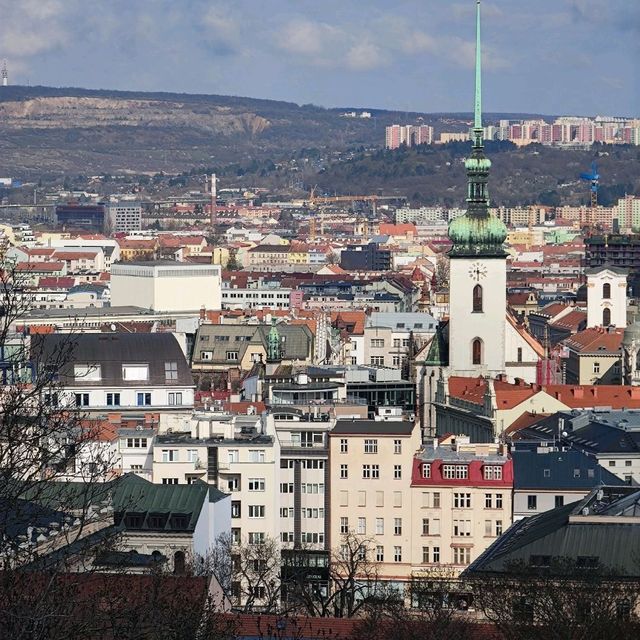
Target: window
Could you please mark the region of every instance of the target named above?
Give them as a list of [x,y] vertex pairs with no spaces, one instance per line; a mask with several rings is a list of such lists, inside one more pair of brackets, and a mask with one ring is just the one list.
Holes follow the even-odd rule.
[[594,362],[593,365],[593,373],[595,374],[599,374],[600,372],[600,363],[598,362]]
[[294,491],[294,484],[292,483],[281,483],[280,488],[280,492],[283,493],[291,493],[291,495]]
[[362,535],[367,533],[366,532],[366,518],[364,517],[358,517],[357,526],[357,533]]
[[443,464],[443,478],[448,479],[467,479],[468,475],[468,469],[466,465]]
[[484,535],[487,536],[492,536],[492,521],[490,520],[485,520],[485,531]]
[[431,464],[429,463],[423,463],[422,466],[422,478],[423,478],[427,479],[431,477]]
[[370,364],[373,366],[384,366],[384,356],[371,356],[370,359]]
[[167,485],[177,485],[178,483],[178,478],[163,478],[162,480],[162,484]]
[[364,439],[364,453],[369,454],[376,454],[378,451],[378,443],[377,439]]
[[631,460],[627,460],[626,462],[625,460],[625,465],[626,467],[630,467],[632,466],[632,462]]
[[178,460],[178,449],[166,449],[162,451],[162,462],[174,462]]
[[201,351],[200,354],[200,359],[204,361],[209,361],[213,359],[213,352],[211,351]]
[[522,347],[518,347],[517,350],[517,362],[520,363],[523,361],[523,352]]
[[537,496],[535,495],[528,495],[527,498],[527,508],[530,510],[536,510],[537,508]]
[[503,498],[502,494],[496,494],[496,508],[498,509],[502,509],[503,507]]
[[393,494],[393,500],[394,498],[393,506],[396,507],[402,507],[402,498],[403,492],[399,491],[394,491]]
[[362,475],[363,479],[370,479],[371,477],[371,466],[367,464],[362,466]]
[[483,313],[483,290],[481,284],[476,284],[473,289],[472,299],[473,311],[475,313]]
[[165,381],[178,381],[178,367],[177,362],[165,362]]
[[556,495],[554,499],[554,502],[555,508],[562,507],[564,504],[564,496],[560,495]]
[[231,449],[227,451],[228,457],[228,462],[231,463],[235,463],[239,462],[239,450],[233,450]]
[[169,392],[168,395],[168,404],[171,406],[177,406],[182,405],[182,393],[180,392]]
[[265,463],[265,450],[248,450],[248,456],[249,462],[260,463]]
[[380,476],[380,472],[379,465],[375,464],[371,466],[371,477],[374,479],[379,479]]
[[384,343],[384,339],[374,338],[376,339],[371,339],[370,344],[371,348],[384,348],[385,344]]
[[347,479],[348,477],[348,465],[346,464],[341,464],[340,467],[340,478],[343,479]]
[[231,361],[238,361],[238,357],[239,353],[238,351],[227,351],[226,354],[226,360]]
[[430,553],[429,547],[422,547],[422,563],[424,564],[428,564],[429,562]]
[[495,536],[501,536],[503,532],[503,524],[501,520],[497,520],[495,523]]
[[285,543],[289,543],[294,541],[294,536],[293,532],[281,532],[280,536],[281,538],[281,542]]
[[611,322],[611,311],[609,308],[605,308],[604,310],[603,308],[603,326],[606,327],[610,326]]
[[348,443],[347,439],[341,439],[340,442],[340,453],[344,454],[348,452]]
[[610,283],[604,283],[603,286],[602,291],[602,295],[603,299],[610,299],[611,297],[611,287]]
[[254,491],[265,492],[265,478],[248,478],[248,491]]
[[138,365],[122,365],[122,376],[123,380],[128,381],[147,381],[149,378],[149,368],[148,364],[142,364]]
[[484,480],[502,480],[502,466],[498,465],[484,465]]
[[439,563],[440,561],[440,548],[438,547],[433,547],[433,562],[435,563]]
[[493,502],[492,498],[492,494],[485,494],[485,508],[490,509],[492,508]]
[[400,546],[394,546],[394,562],[402,562],[402,547]]
[[151,406],[151,392],[139,392],[136,397],[137,399],[137,406]]
[[471,508],[471,493],[454,493],[454,508]]
[[89,406],[89,393],[75,393],[75,403],[76,407]]
[[608,466],[611,467],[615,467],[616,465],[616,461],[614,460],[609,460],[608,462]]
[[384,560],[384,547],[380,545],[376,546],[376,561],[379,562],[383,562]]
[[263,544],[264,542],[265,537],[265,533],[263,532],[250,532],[248,535],[248,540],[249,544]]
[[482,340],[479,338],[475,338],[472,342],[472,364],[477,365],[482,365]]
[[428,518],[423,518],[422,521],[422,535],[431,535],[430,519]]
[[453,536],[459,537],[462,536],[471,536],[471,520],[459,520],[453,519]]
[[470,549],[467,547],[453,547],[453,560],[454,564],[459,565],[468,565],[470,562]]
[[147,438],[127,438],[126,445],[129,448],[147,448]]
[[294,512],[293,507],[281,507],[280,510],[280,516],[284,518],[293,518],[294,514]]
[[239,476],[235,476],[228,479],[227,484],[228,491],[232,493],[240,491],[240,478]]
[[265,518],[265,507],[262,505],[249,505],[248,510],[249,518]]
[[383,535],[384,533],[384,519],[379,517],[377,518],[376,519],[376,534],[379,535]]
[[399,439],[395,439],[394,442],[394,454],[401,454],[402,452],[402,441]]
[[440,492],[434,492],[433,495],[433,508],[440,508]]
[[106,405],[109,406],[120,406],[120,393],[107,393],[106,396]]
[[195,463],[199,460],[198,453],[199,452],[195,449],[188,449],[187,452],[187,461],[191,463]]
[[340,533],[343,534],[348,534],[349,530],[349,528],[348,517],[341,517],[340,520]]
[[241,516],[241,502],[239,501],[232,501],[231,504],[231,518],[240,518]]
[[401,479],[402,477],[402,469],[401,465],[394,465],[394,479]]
[[74,367],[74,377],[76,381],[90,382],[99,381],[101,380],[101,366],[98,364],[76,364]]
[[394,535],[402,535],[402,519],[400,518],[394,518]]

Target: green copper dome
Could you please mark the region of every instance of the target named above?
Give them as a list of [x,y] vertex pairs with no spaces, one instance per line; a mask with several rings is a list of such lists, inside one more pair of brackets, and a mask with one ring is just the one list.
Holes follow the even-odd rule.
[[497,257],[505,256],[503,245],[507,235],[507,228],[501,220],[491,215],[481,218],[473,217],[466,214],[453,220],[449,225],[448,234],[453,244],[450,254],[452,257],[470,255],[493,255]]

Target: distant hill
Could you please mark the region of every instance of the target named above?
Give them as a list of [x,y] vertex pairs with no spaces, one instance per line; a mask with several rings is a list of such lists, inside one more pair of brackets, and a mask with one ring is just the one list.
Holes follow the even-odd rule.
[[[90,174],[106,172],[119,173],[178,173],[194,167],[284,159],[304,148],[318,148],[328,152],[384,145],[384,126],[395,122],[410,123],[420,118],[439,129],[456,126],[463,130],[470,114],[425,114],[368,109],[374,116],[370,119],[340,117],[342,113],[352,109],[327,109],[312,105],[299,105],[289,102],[230,96],[138,92],[66,88],[9,86],[0,88],[0,175],[11,175],[26,178],[44,174],[58,175]],[[518,118],[523,114],[495,114],[500,117]]]

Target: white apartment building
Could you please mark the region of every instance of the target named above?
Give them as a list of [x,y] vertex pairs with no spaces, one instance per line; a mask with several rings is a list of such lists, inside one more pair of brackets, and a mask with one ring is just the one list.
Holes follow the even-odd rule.
[[272,286],[239,288],[226,286],[223,286],[221,294],[222,298],[222,308],[232,310],[255,309],[260,309],[266,307],[278,309],[288,309],[290,305],[291,288],[274,287]]

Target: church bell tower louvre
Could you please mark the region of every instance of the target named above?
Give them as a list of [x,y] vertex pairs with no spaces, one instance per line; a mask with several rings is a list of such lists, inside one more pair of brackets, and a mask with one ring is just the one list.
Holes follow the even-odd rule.
[[508,232],[504,223],[489,212],[488,180],[491,162],[485,155],[482,124],[481,39],[480,0],[476,1],[476,45],[474,122],[471,155],[464,161],[468,179],[467,208],[466,214],[451,221],[448,231],[452,244],[449,254],[450,266],[449,366],[451,374],[471,376],[483,375],[492,376],[505,372],[506,255],[504,244]]

